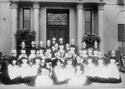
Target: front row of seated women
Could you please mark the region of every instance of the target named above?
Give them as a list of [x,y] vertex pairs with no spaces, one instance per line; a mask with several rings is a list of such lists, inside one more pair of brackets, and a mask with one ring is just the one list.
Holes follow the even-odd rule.
[[[96,64],[93,57],[88,57],[86,61],[86,63],[77,61],[80,60],[80,57],[77,57],[76,60],[75,60],[71,58],[66,58],[64,61],[58,58],[59,55],[56,55],[57,56],[53,59],[42,59],[38,57],[36,57],[33,61],[35,62],[31,63],[29,62],[28,58],[24,57],[18,60],[20,60],[20,65],[17,65],[19,61],[13,60],[11,64],[8,65],[8,73],[10,80],[16,83],[25,83],[29,85],[37,86],[38,87],[49,86],[54,85],[65,84],[73,86],[80,86],[92,83],[93,82],[113,83],[117,83],[121,82],[121,79],[119,71],[117,67],[116,60],[112,58],[110,59],[109,63],[104,64],[106,63],[105,62],[104,58],[98,58],[100,59],[96,60]],[[58,52],[56,53],[58,54]]]

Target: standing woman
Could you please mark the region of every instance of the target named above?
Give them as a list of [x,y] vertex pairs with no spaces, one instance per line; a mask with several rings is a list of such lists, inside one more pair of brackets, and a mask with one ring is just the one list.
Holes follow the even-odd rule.
[[88,56],[86,47],[86,43],[84,41],[82,44],[82,48],[79,52],[79,55],[81,59],[84,64],[87,64],[87,58]]
[[94,60],[94,62],[96,65],[99,58],[99,49],[97,41],[95,41],[94,44],[93,54]]

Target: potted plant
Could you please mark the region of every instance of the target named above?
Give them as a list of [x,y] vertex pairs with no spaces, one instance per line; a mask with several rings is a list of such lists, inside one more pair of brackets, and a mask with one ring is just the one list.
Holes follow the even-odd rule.
[[36,32],[35,31],[31,31],[28,29],[20,29],[22,30],[17,30],[16,35],[16,42],[17,48],[16,46],[18,52],[21,48],[21,44],[24,40],[26,48],[27,49],[29,50],[31,46],[31,42],[35,40]]
[[93,48],[94,46],[94,42],[97,41],[99,46],[100,41],[100,37],[97,35],[93,33],[94,34],[88,33],[83,36],[83,40],[82,41],[86,42],[87,48]]

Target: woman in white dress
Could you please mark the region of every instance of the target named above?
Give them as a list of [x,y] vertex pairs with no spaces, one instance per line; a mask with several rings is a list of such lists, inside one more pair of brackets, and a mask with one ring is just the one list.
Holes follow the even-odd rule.
[[35,80],[40,71],[40,68],[41,58],[37,57],[34,59],[34,64],[29,68],[29,72],[30,74],[27,78],[28,82],[27,85],[32,86],[34,86],[35,82]]
[[36,77],[35,82],[35,86],[38,87],[49,87],[53,85],[53,82],[51,78],[50,79],[51,75],[51,70],[48,68],[51,68],[47,66],[49,66],[49,62],[46,62],[45,67],[41,68],[41,73]]
[[83,66],[80,64],[76,66],[76,69],[74,77],[73,77],[69,80],[68,85],[73,86],[81,86],[86,84],[87,80],[87,78],[85,74],[84,75]]
[[22,57],[24,58],[19,59],[21,60],[20,71],[21,76],[23,83],[29,84],[28,83],[30,82],[29,78],[31,75],[31,66],[29,65],[28,58]]
[[64,72],[64,66],[62,60],[58,59],[55,59],[55,64],[52,75],[52,78],[55,85],[58,85],[67,83],[67,80],[65,79]]
[[73,64],[73,59],[69,58],[65,60],[67,61],[66,62],[64,70],[64,77],[65,79],[69,79],[69,80],[73,77],[74,77],[75,72],[75,68]]
[[82,48],[79,52],[79,54],[80,58],[84,61],[81,61],[86,64],[87,62],[87,58],[88,56],[86,47],[86,43],[84,41],[82,44]]
[[87,76],[88,80],[89,81],[93,82],[95,77],[96,77],[97,70],[96,72],[97,68],[96,66],[93,62],[93,58],[92,57],[88,57],[88,61],[87,59],[88,64],[86,65],[85,66],[85,75]]
[[108,75],[109,79],[108,82],[113,83],[117,83],[121,82],[121,78],[120,73],[118,67],[116,63],[116,60],[112,58],[111,60],[110,58],[110,62],[107,66]]
[[8,74],[11,81],[10,82],[11,84],[16,83],[14,84],[20,83],[20,72],[19,67],[20,66],[16,65],[16,60],[12,60],[12,63],[8,65]]
[[32,60],[36,57],[35,50],[31,50],[30,52],[32,53],[29,55],[29,61],[32,62]]
[[108,78],[108,70],[107,72],[108,69],[106,64],[105,63],[104,59],[103,58],[99,58],[97,62],[98,62],[97,70],[95,71],[97,71],[96,74],[96,78],[95,82],[100,82],[104,83],[107,82]]

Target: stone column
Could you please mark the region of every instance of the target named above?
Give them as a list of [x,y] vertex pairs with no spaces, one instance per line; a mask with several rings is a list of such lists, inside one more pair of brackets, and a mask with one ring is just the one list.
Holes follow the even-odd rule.
[[11,49],[16,49],[16,39],[15,35],[17,30],[17,10],[18,6],[17,3],[11,3],[12,17],[12,27],[11,31],[12,29],[11,38]]
[[83,4],[82,3],[78,3],[77,6],[77,42],[78,50],[80,50],[82,45],[82,38],[85,32],[85,28],[84,30],[85,26],[84,15]]
[[34,31],[36,32],[36,36],[35,40],[37,44],[39,41],[39,37],[40,39],[39,34],[39,18],[40,20],[39,15],[39,9],[40,7],[38,3],[34,3],[33,7],[34,9]]
[[103,18],[104,12],[104,3],[100,3],[98,6],[98,32],[101,40],[100,43],[100,50],[103,51],[104,51],[104,31],[103,28],[104,30],[103,26],[103,22],[104,16]]

